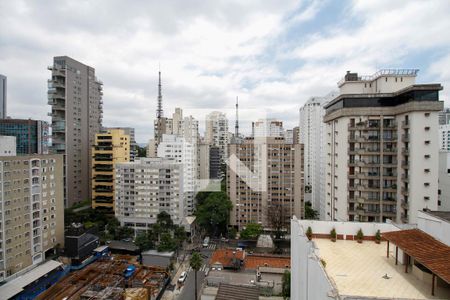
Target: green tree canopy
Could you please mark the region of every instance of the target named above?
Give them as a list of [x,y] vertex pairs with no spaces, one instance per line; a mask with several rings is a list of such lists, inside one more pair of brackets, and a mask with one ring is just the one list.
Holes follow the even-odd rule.
[[318,212],[312,208],[312,206],[311,202],[307,201],[306,203],[305,201],[305,219],[314,220],[314,219],[318,219]]
[[248,223],[245,228],[241,231],[240,236],[243,239],[256,239],[262,233],[263,229],[261,224],[253,223]]
[[139,247],[141,251],[145,251],[153,248],[153,238],[150,231],[149,233],[148,231],[146,232],[142,232],[137,235],[134,244]]
[[225,192],[214,192],[209,194],[207,198],[202,203],[197,206],[197,209],[195,214],[197,223],[211,235],[215,236],[226,233],[228,223],[232,204]]

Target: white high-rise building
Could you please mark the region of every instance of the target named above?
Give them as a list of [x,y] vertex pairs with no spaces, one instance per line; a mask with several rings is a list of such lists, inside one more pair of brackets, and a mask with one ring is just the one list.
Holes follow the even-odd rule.
[[361,77],[356,73],[347,73],[339,83],[340,95],[325,106],[326,112],[324,118],[326,125],[326,195],[326,220],[349,221],[384,222],[389,219],[399,223],[417,223],[417,211],[425,209],[437,210],[439,149],[438,138],[438,113],[443,109],[443,103],[439,101],[439,92],[443,87],[439,84],[415,84],[415,78],[418,70],[382,70],[371,76]]
[[314,210],[318,212],[321,219],[324,219],[325,211],[325,189],[324,185],[325,171],[325,124],[322,119],[325,113],[324,105],[337,96],[337,92],[333,92],[324,97],[313,97],[308,100],[300,110],[300,118],[299,135],[300,143],[304,144],[304,158],[305,194],[305,201],[310,201]]
[[230,136],[228,130],[228,120],[225,114],[221,112],[215,111],[206,116],[206,124],[205,139],[206,143],[219,148],[220,160],[223,164],[228,157],[228,152],[227,148],[230,140]]
[[439,185],[438,196],[438,210],[443,211],[450,211],[450,151],[439,151],[439,182],[438,187]]
[[198,157],[197,153],[198,149],[197,144],[191,143],[185,139],[174,135],[169,135],[163,134],[161,142],[158,147],[158,157],[165,158],[170,158],[174,159],[176,163],[180,164],[182,168],[183,184],[183,197],[185,213],[186,217],[192,215],[195,207],[194,201],[197,190],[198,166]]
[[135,232],[148,229],[150,225],[156,222],[158,214],[164,211],[168,213],[175,224],[180,224],[184,221],[183,190],[183,186],[182,165],[178,163],[175,159],[165,158],[141,158],[133,162],[116,164],[115,195],[115,201],[116,207],[115,214],[122,226],[127,226],[133,228]]
[[4,136],[0,135],[0,156],[16,156],[16,137],[14,136]]
[[440,150],[446,150],[450,151],[450,124],[446,124],[448,125],[440,125],[439,128],[439,138]]
[[252,122],[252,136],[255,137],[283,137],[284,135],[283,122],[275,119],[259,119],[258,121],[254,122]]

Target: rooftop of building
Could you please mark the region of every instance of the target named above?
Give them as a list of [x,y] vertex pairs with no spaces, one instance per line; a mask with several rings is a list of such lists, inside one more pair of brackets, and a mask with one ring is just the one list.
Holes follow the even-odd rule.
[[246,269],[257,269],[258,267],[281,268],[281,269],[290,268],[291,263],[290,262],[290,257],[284,256],[271,255],[263,254],[254,254],[245,256],[244,265]]
[[352,73],[349,71],[347,71],[346,75],[338,82],[338,86],[340,86],[344,83],[350,81],[364,81],[368,82],[373,81],[381,77],[392,76],[412,77],[416,77],[418,72],[419,72],[419,69],[381,69],[371,75],[358,76],[358,73]]
[[450,211],[426,211],[425,213],[429,214],[440,219],[450,223]]
[[239,285],[235,285],[222,283],[220,284],[215,300],[240,300],[244,299],[251,300],[255,300],[259,299],[259,291],[257,287],[245,286]]
[[124,295],[128,292],[124,287],[135,288],[146,288],[150,299],[156,299],[159,295],[168,277],[168,275],[164,268],[141,266],[136,260],[136,256],[123,256],[113,256],[107,259],[94,262],[79,271],[75,271],[70,273],[44,292],[39,295],[36,299],[64,299],[68,300],[77,299],[106,299],[115,300],[124,299]]
[[411,272],[405,273],[403,264],[395,265],[395,259],[391,254],[389,260],[386,256],[387,243],[383,242],[376,244],[370,241],[366,241],[360,244],[350,240],[340,240],[333,242],[329,239],[313,239],[316,245],[321,259],[325,262],[325,270],[328,276],[331,280],[335,284],[340,295],[370,297],[412,299],[440,299],[448,297],[448,291],[438,287],[436,291],[435,297],[431,296],[431,290],[430,283],[420,280]]

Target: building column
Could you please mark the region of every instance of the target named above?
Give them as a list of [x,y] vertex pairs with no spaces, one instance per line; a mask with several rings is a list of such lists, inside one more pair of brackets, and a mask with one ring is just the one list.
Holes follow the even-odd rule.
[[389,247],[390,243],[388,239],[387,244],[387,255],[386,253],[387,257],[388,259],[389,257]]
[[398,265],[398,246],[396,246],[395,262],[395,265]]

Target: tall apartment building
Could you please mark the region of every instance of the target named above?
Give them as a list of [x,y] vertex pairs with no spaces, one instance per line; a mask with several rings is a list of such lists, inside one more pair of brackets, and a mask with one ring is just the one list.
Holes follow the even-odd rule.
[[48,68],[52,71],[51,77],[48,81],[48,103],[51,107],[52,129],[52,142],[51,153],[64,154],[65,163],[64,170],[64,202],[66,207],[90,198],[91,158],[91,148],[94,144],[95,134],[100,132],[102,127],[102,82],[95,77],[95,69],[66,56],[54,57],[53,65]]
[[300,110],[299,142],[304,144],[304,171],[306,191],[305,196],[305,201],[310,201],[313,208],[318,212],[320,217],[323,218],[325,213],[325,189],[324,185],[325,171],[325,124],[322,119],[325,114],[324,105],[334,98],[337,94],[333,92],[324,97],[313,97],[308,100]]
[[339,83],[340,95],[325,106],[327,164],[326,169],[326,220],[382,222],[391,219],[396,222],[417,223],[417,211],[424,209],[437,210],[438,178],[438,112],[442,110],[443,103],[439,101],[439,91],[443,87],[439,84],[415,84],[416,70],[382,70],[371,76],[361,77],[354,73],[347,73]]
[[255,137],[283,137],[284,135],[283,122],[275,119],[261,119],[255,122],[252,122],[252,136]]
[[135,129],[130,127],[109,127],[105,128],[105,131],[116,129],[123,130],[124,134],[128,136],[129,137],[130,151],[130,157],[129,161],[134,161],[138,156],[138,147],[137,143],[135,139]]
[[0,201],[1,205],[0,222],[0,282],[19,272],[24,272],[45,260],[55,247],[64,245],[64,217],[63,194],[63,155],[28,155],[24,156],[0,156]]
[[214,111],[207,115],[206,114],[205,126],[205,142],[215,147],[219,147],[220,159],[221,163],[224,163],[228,157],[227,148],[228,143],[230,142],[230,138],[228,130],[228,120],[225,114],[217,111]]
[[198,167],[198,156],[197,152],[198,148],[196,143],[192,143],[183,138],[172,135],[168,135],[164,134],[158,148],[158,157],[163,158],[171,158],[175,160],[175,162],[181,165],[183,181],[183,198],[184,216],[190,216],[193,214],[195,207],[195,201],[194,203],[195,196],[198,190],[198,176],[199,172]]
[[4,136],[0,135],[0,156],[16,156],[16,137],[12,136]]
[[114,199],[114,189],[115,175],[114,168],[117,163],[128,162],[130,161],[130,143],[129,136],[125,134],[125,131],[121,129],[110,129],[105,133],[96,134],[95,143],[92,150],[92,208],[96,209],[99,208],[111,210],[115,210]]
[[450,124],[450,108],[446,108],[440,112],[439,113],[439,125],[445,125]]
[[7,116],[7,77],[3,75],[0,74],[0,119],[5,119]]
[[145,230],[152,224],[156,222],[158,214],[164,211],[168,213],[175,224],[180,224],[184,221],[182,164],[177,163],[175,159],[165,158],[141,158],[133,162],[116,164],[115,195],[116,208],[115,214],[122,226],[127,226],[132,228],[136,231]]
[[448,125],[439,125],[439,149],[441,150],[445,150],[450,151],[450,124],[446,124]]
[[439,151],[439,168],[438,201],[438,210],[443,211],[450,211],[450,149],[445,151]]
[[45,121],[26,119],[0,119],[0,135],[15,136],[17,148],[16,151],[18,155],[33,154],[48,154],[49,134],[49,124]]
[[267,138],[245,138],[241,144],[229,144],[229,150],[230,156],[227,174],[227,191],[233,206],[230,216],[230,225],[235,226],[240,230],[251,222],[262,224],[266,228],[272,228],[275,221],[284,223],[286,228],[289,228],[290,217],[295,216],[303,217],[304,193],[303,164],[303,144],[287,144],[282,137],[269,137]]

